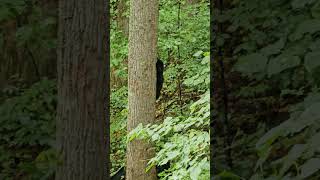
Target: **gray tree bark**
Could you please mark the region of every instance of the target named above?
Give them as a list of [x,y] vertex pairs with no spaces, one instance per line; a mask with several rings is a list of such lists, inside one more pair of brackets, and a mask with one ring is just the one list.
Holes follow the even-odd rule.
[[[158,8],[158,0],[135,0],[130,2],[129,40],[128,85],[128,96],[129,110],[127,127],[129,132],[141,123],[145,125],[154,122],[155,118],[155,103],[156,71],[155,67],[157,51],[156,47],[157,43]],[[151,169],[148,173],[144,172],[148,162],[154,155],[154,150],[152,146],[144,141],[135,140],[127,145],[127,159],[126,180],[152,180],[157,179],[155,168]]]
[[107,166],[108,160],[108,151],[107,147],[108,139],[107,135],[108,121],[108,112],[109,97],[107,96],[109,91],[109,72],[107,58],[107,54],[109,51],[107,44],[109,38],[107,29],[109,23],[107,17],[107,12],[108,5],[106,0],[86,1],[79,0],[75,1],[60,0],[59,8],[60,12],[59,17],[59,37],[58,60],[58,97],[57,132],[57,148],[60,153],[61,159],[61,165],[57,168],[56,180],[103,180],[109,177]]

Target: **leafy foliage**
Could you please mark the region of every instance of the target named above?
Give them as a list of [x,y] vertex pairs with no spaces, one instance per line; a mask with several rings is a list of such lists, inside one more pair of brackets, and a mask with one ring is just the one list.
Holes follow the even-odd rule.
[[[230,74],[240,72],[246,85],[233,81],[231,82],[234,87],[242,87],[232,89],[231,98],[237,97],[241,100],[233,106],[231,117],[233,142],[231,146],[235,166],[227,168],[218,166],[219,171],[233,172],[239,176],[230,179],[239,179],[239,177],[247,179],[319,179],[319,169],[315,164],[318,160],[319,155],[318,148],[314,140],[320,130],[318,124],[319,118],[318,114],[319,104],[318,100],[319,74],[319,48],[318,43],[320,36],[318,9],[319,11],[319,1],[315,0],[300,1],[296,0],[282,0],[276,1],[272,0],[262,1],[257,0],[241,1],[233,0],[231,4],[231,8],[224,11],[222,15],[217,15],[219,22],[225,23],[227,36],[222,37],[224,44],[220,45],[231,52],[227,56],[232,57],[234,64],[231,64],[232,70]],[[224,137],[215,137],[218,141]],[[214,160],[219,164],[225,162]],[[237,75],[233,74],[230,78]]]
[[22,176],[34,179],[42,178],[46,179],[53,175],[54,173],[56,162],[56,155],[52,148],[55,140],[55,127],[56,105],[56,86],[55,82],[45,79],[24,90],[19,95],[8,99],[0,105],[0,135],[1,133],[0,142],[0,170],[0,179],[10,179],[13,177]]
[[[41,78],[42,73],[47,75],[46,71],[55,70],[54,66],[47,68],[46,64],[54,64],[54,52],[56,45],[57,10],[54,2],[50,1],[45,2],[36,0],[2,0],[0,4],[0,58],[2,76],[9,76],[5,78],[5,87],[1,79],[0,106],[0,179],[49,179],[53,177],[57,161],[57,158],[53,148],[55,137],[56,95],[56,83],[52,80]],[[30,76],[35,73],[36,79]],[[54,74],[49,72],[50,77]],[[35,67],[30,70],[30,66]]]
[[[56,47],[56,36],[52,29],[55,29],[57,23],[56,20],[56,14],[57,10],[55,9],[46,12],[45,9],[41,8],[36,1],[28,0],[2,0],[0,7],[0,23],[16,21],[16,30],[14,40],[20,48],[23,47],[28,46],[32,51],[36,51],[38,56],[45,57],[49,51]],[[0,35],[6,35],[2,34],[4,30],[0,29]],[[1,42],[0,45],[1,48]]]
[[113,91],[111,95],[111,104],[110,102],[111,108],[111,125],[110,129],[111,149],[111,153],[110,159],[111,157],[112,166],[111,173],[116,172],[120,167],[124,166],[124,161],[126,153],[126,141],[125,137],[127,132],[126,130],[127,112],[127,87],[122,87],[114,91],[113,89]]

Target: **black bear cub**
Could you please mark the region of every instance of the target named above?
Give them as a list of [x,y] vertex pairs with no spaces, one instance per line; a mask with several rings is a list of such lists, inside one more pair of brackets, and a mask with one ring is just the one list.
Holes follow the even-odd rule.
[[163,85],[164,80],[163,77],[164,65],[162,61],[158,58],[157,57],[156,68],[156,79],[157,77],[156,82],[156,99],[158,99],[160,95],[161,90]]

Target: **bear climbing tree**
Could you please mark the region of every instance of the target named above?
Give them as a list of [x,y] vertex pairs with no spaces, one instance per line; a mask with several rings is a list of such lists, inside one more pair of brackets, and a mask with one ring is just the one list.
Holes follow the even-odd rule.
[[156,83],[156,99],[158,99],[160,95],[161,90],[163,85],[164,80],[163,76],[164,66],[163,62],[158,58],[156,64],[156,73],[157,71],[156,78],[157,76]]

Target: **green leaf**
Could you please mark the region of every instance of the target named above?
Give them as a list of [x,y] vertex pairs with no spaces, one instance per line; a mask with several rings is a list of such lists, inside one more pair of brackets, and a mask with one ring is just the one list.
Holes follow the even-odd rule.
[[320,50],[320,40],[318,40],[313,42],[312,42],[310,46],[309,45],[309,49],[313,51],[317,51]]
[[281,90],[281,92],[280,97],[284,97],[286,95],[291,95],[300,96],[304,94],[303,91],[304,90],[298,89],[300,90],[287,89],[283,89],[285,90]]
[[315,33],[319,31],[320,31],[320,19],[309,19],[299,24],[297,29],[290,37],[291,40],[294,41],[302,38],[303,36],[304,35],[308,33],[311,34]]
[[[316,123],[316,121],[320,120],[320,113],[319,109],[320,105],[320,102],[316,102],[312,104],[308,107],[306,109],[300,116],[299,119],[300,119],[304,120],[303,125],[307,125],[312,123]],[[301,126],[297,127],[298,129],[303,127]]]
[[279,73],[287,69],[295,67],[299,65],[300,63],[300,59],[298,56],[286,55],[279,55],[278,57],[271,59],[268,65],[268,76],[271,77],[271,76]]
[[200,166],[194,166],[196,167],[192,167],[190,171],[190,176],[192,180],[198,180],[198,178],[201,173],[201,171],[202,171]]
[[318,133],[312,136],[309,141],[308,144],[311,148],[311,149],[315,149],[319,147],[320,147],[320,140],[319,142],[320,136],[320,132],[318,132]]
[[236,54],[243,50],[247,51],[249,52],[254,50],[255,48],[256,50],[256,45],[254,43],[250,42],[247,42],[243,43],[236,47],[233,53]]
[[315,18],[320,18],[320,2],[317,2],[311,9],[312,16]]
[[264,72],[267,64],[268,59],[263,55],[258,53],[254,53],[247,56],[241,57],[240,57],[236,64],[235,63],[234,70],[235,70],[247,75],[251,75],[255,73],[260,73]]
[[262,49],[261,48],[261,53],[265,55],[266,56],[268,56],[278,54],[280,53],[282,48],[284,47],[285,43],[286,43],[284,39],[281,39],[275,43],[268,46]]
[[284,130],[283,130],[281,126],[276,126],[278,127],[275,127],[270,130],[264,135],[260,138],[256,144],[256,149],[267,149],[263,146],[270,145],[278,138],[278,137],[282,135]]
[[268,145],[270,144],[266,144],[263,146],[259,147],[258,152],[259,159],[258,160],[256,164],[255,169],[256,171],[259,167],[261,168],[264,163],[267,159],[272,149],[272,146]]
[[312,70],[318,67],[319,65],[320,67],[320,52],[311,52],[306,54],[305,59],[304,65],[306,69],[310,72],[312,72]]
[[306,145],[302,144],[297,144],[293,146],[290,150],[287,156],[285,157],[283,165],[280,171],[280,175],[283,176],[286,171],[291,167],[296,160],[300,157],[307,147]]
[[203,53],[203,51],[198,51],[194,54],[193,55],[193,56],[198,57],[202,55]]
[[294,9],[303,8],[311,1],[313,0],[293,0],[291,4],[291,5],[293,8]]
[[180,153],[179,151],[171,151],[173,152],[167,152],[166,154],[168,159],[169,158],[171,160],[178,156]]
[[320,158],[313,158],[309,160],[306,163],[301,166],[301,173],[299,177],[299,178],[303,179],[308,177],[310,176],[319,170],[320,170]]

